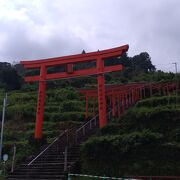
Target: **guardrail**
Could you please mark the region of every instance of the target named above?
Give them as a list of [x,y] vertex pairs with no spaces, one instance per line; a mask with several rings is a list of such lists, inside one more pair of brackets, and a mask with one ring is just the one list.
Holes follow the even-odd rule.
[[73,174],[69,173],[68,176],[68,180],[73,180],[73,176],[74,177],[77,179],[78,177],[78,179],[82,177],[85,180],[85,178],[90,179],[88,178],[99,179],[114,180],[179,180],[180,178],[180,176],[130,176],[118,178],[117,177],[113,177],[99,176],[90,175],[80,174]]
[[109,180],[135,180],[137,179],[127,178],[122,178],[112,177],[98,176],[89,175],[79,174],[68,174],[68,180],[73,180],[73,176],[74,177],[77,179],[78,177],[78,179],[82,177],[84,180],[84,178],[88,178],[89,180],[89,178],[98,179],[102,179],[106,180],[104,179]]

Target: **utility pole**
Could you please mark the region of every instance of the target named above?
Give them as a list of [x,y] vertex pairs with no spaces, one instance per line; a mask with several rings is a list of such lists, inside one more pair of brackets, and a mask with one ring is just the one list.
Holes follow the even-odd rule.
[[178,85],[177,72],[177,62],[173,62],[175,63],[171,63],[175,65],[175,70],[176,76],[175,74],[176,80],[176,105],[177,107],[177,103],[178,89]]
[[175,65],[175,72],[177,77],[177,62],[173,62],[175,63],[171,63]]
[[7,94],[6,92],[5,97],[3,100],[3,107],[2,114],[1,129],[0,144],[0,162],[2,159],[2,148],[3,136],[4,126],[5,114],[7,103]]

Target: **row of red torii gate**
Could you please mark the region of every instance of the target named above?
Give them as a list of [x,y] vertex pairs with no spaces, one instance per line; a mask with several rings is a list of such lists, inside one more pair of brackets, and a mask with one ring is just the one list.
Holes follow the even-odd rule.
[[[44,110],[45,96],[46,85],[46,81],[58,79],[71,78],[93,75],[97,75],[97,89],[92,89],[80,90],[84,95],[86,99],[86,117],[88,117],[88,100],[91,98],[98,102],[99,125],[101,129],[103,127],[107,124],[106,116],[107,102],[112,108],[112,112],[113,116],[119,115],[123,113],[125,108],[139,100],[140,98],[145,97],[145,89],[148,88],[148,85],[143,83],[138,84],[122,85],[110,85],[105,87],[105,83],[104,74],[110,72],[116,71],[120,71],[123,69],[122,65],[105,66],[104,61],[107,59],[122,56],[123,53],[127,52],[129,47],[128,44],[120,47],[94,52],[82,54],[60,57],[39,60],[25,61],[21,61],[21,64],[27,69],[40,69],[40,75],[30,76],[26,76],[25,79],[26,82],[33,82],[38,81],[39,83],[38,97],[36,113],[36,117],[35,134],[34,136],[37,140],[42,138],[42,131]],[[152,94],[153,89],[163,89],[167,92],[174,90],[176,85],[173,83],[169,84],[154,84],[149,86],[150,94]],[[95,62],[95,66],[87,69],[78,69],[74,68],[76,65],[84,63],[90,63]],[[63,71],[55,72],[48,72],[48,68],[52,68],[53,67],[62,67]],[[96,113],[95,104],[94,106],[94,114]]]
[[[175,92],[176,92],[177,88],[177,83],[173,82],[162,82],[160,83],[136,83],[116,85],[105,85],[105,89],[106,105],[108,107],[112,110],[112,116],[120,118],[126,109],[133,105],[138,101],[145,98],[151,97],[154,95],[162,96],[163,95],[170,95],[170,93]],[[84,98],[86,103],[86,108],[85,117],[88,118],[89,116],[89,110],[90,108],[94,116],[96,116],[98,112],[97,110],[98,94],[97,89],[91,89],[93,88],[87,89],[80,89],[80,91]],[[92,85],[95,86],[97,85]]]

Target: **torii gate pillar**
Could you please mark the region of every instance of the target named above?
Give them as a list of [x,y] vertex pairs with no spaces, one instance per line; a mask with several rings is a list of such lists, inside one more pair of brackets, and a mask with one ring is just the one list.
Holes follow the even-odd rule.
[[[99,127],[101,128],[105,126],[107,121],[106,118],[106,105],[105,90],[105,85],[104,74],[99,74],[97,78],[98,84],[98,102],[99,118]],[[101,59],[100,58],[97,62],[97,68],[99,72],[103,72],[104,70],[104,61]]]
[[45,82],[46,74],[46,67],[42,65],[40,69],[40,80],[39,84],[38,97],[36,113],[36,117],[35,134],[35,139],[38,139],[42,137],[42,126],[43,122],[44,108],[45,97],[46,81]]

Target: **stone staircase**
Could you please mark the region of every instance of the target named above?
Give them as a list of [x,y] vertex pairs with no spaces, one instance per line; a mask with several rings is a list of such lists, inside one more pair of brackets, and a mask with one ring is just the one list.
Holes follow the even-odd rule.
[[[42,179],[44,180],[49,179],[56,180],[54,179],[62,180],[66,179],[66,172],[70,172],[73,168],[77,168],[75,166],[80,157],[80,144],[84,141],[97,130],[98,126],[98,116],[96,116],[90,120],[77,129],[73,129],[67,130],[64,132],[58,137],[49,145],[28,163],[22,164],[12,173],[6,178],[9,180],[18,180],[22,179],[29,180],[33,179],[38,180]],[[107,118],[110,118],[112,112],[108,112],[107,114]]]
[[[34,179],[65,179],[65,174],[64,170],[65,166],[64,159],[64,151],[65,150],[61,149],[57,152],[52,152],[54,151],[46,153],[43,155],[47,157],[44,160],[43,156],[34,161],[33,163],[29,165],[27,164],[22,164],[13,174],[9,175],[8,179],[14,179],[12,180],[19,179],[29,179],[27,180]],[[68,150],[67,157],[67,171],[69,166],[70,167],[78,160],[79,156],[79,146],[74,146]]]

